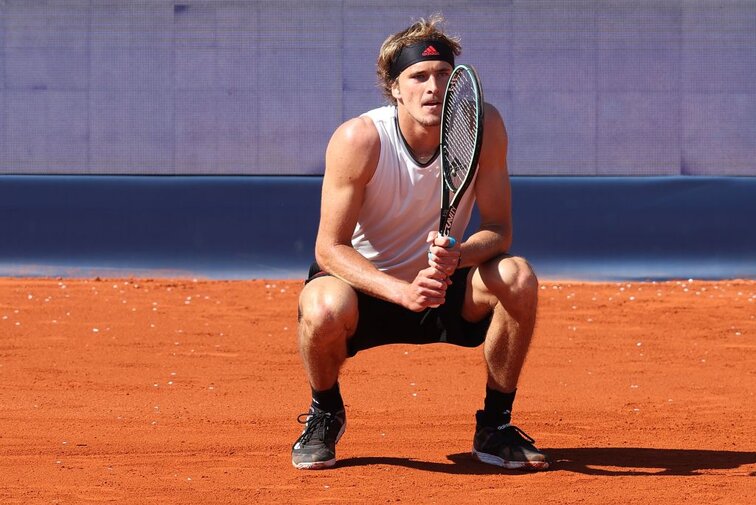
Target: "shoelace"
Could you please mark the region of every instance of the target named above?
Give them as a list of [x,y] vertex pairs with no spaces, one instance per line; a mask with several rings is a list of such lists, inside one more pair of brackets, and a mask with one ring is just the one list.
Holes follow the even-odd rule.
[[508,423],[497,427],[498,430],[503,432],[505,430],[509,428],[522,438],[532,444],[535,444],[535,440],[532,438],[520,428],[514,425]]
[[299,441],[303,444],[306,444],[312,437],[320,427],[323,427],[325,433],[329,426],[333,414],[329,412],[319,411],[315,412],[302,413],[297,417],[297,422],[305,425],[305,429],[300,437]]

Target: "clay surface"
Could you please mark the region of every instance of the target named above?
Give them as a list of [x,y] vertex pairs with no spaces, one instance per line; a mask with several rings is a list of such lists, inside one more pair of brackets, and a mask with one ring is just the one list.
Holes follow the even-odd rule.
[[296,302],[302,281],[234,281],[115,279],[0,279],[0,502],[8,504],[57,503],[205,504],[210,503],[407,504],[564,503],[601,504],[719,503],[732,505],[756,503],[756,281],[633,283],[542,282],[537,330],[520,384],[513,422],[532,436],[554,461],[552,470],[540,473],[505,472],[474,461],[470,455],[475,410],[482,406],[485,379],[481,349],[463,349],[441,344],[426,346],[390,346],[362,352],[344,366],[341,382],[349,424],[338,447],[338,466],[326,471],[297,471],[290,465],[290,447],[302,429],[295,419],[309,404],[309,393],[296,346]]

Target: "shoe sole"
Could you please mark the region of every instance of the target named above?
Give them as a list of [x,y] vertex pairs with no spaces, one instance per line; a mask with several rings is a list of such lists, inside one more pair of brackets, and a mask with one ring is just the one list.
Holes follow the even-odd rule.
[[336,462],[336,458],[326,461],[309,462],[301,463],[296,463],[292,462],[293,467],[300,470],[317,470],[322,469],[329,468],[334,466]]
[[549,468],[549,463],[546,461],[508,461],[496,456],[473,449],[472,452],[473,457],[484,463],[508,469],[519,470],[545,470]]
[[[302,470],[316,470],[329,468],[334,466],[336,462],[336,458],[335,457],[329,460],[325,461],[306,462],[296,463],[292,460],[292,464],[294,468]],[[346,426],[346,420],[345,420],[336,438],[336,442],[337,444],[345,432]]]

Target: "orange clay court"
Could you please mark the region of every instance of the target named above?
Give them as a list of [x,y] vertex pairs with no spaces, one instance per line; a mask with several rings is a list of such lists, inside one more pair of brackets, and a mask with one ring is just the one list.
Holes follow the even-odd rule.
[[7,279],[0,280],[0,502],[6,504],[143,503],[164,504],[247,503],[348,504],[409,503],[413,504],[562,503],[601,504],[717,503],[735,505],[756,503],[756,281],[695,281],[596,283],[542,281],[538,326],[521,382],[514,419],[554,460],[553,470],[539,473],[508,472],[476,462],[469,454],[476,410],[482,403],[484,377],[481,350],[444,346],[392,346],[366,351],[346,363],[341,383],[347,405],[348,428],[338,447],[338,466],[326,471],[297,471],[290,465],[290,447],[302,428],[294,419],[308,407],[309,395],[296,347],[296,303],[301,281],[232,281],[113,279]]

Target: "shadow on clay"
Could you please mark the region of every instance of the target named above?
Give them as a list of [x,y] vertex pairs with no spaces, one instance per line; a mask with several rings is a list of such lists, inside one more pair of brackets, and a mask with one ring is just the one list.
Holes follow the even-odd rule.
[[[624,447],[584,448],[553,448],[544,450],[549,456],[551,463],[550,471],[564,471],[590,475],[609,476],[693,476],[714,471],[737,470],[746,465],[756,465],[756,452],[747,452],[704,450]],[[470,453],[458,453],[447,456],[449,463],[431,462],[407,458],[391,457],[361,457],[349,458],[338,461],[337,468],[376,465],[400,466],[425,471],[451,474],[472,475],[499,474],[525,474],[530,472],[508,470],[484,464],[474,459]],[[756,468],[744,468],[738,472],[745,476],[756,476]]]

